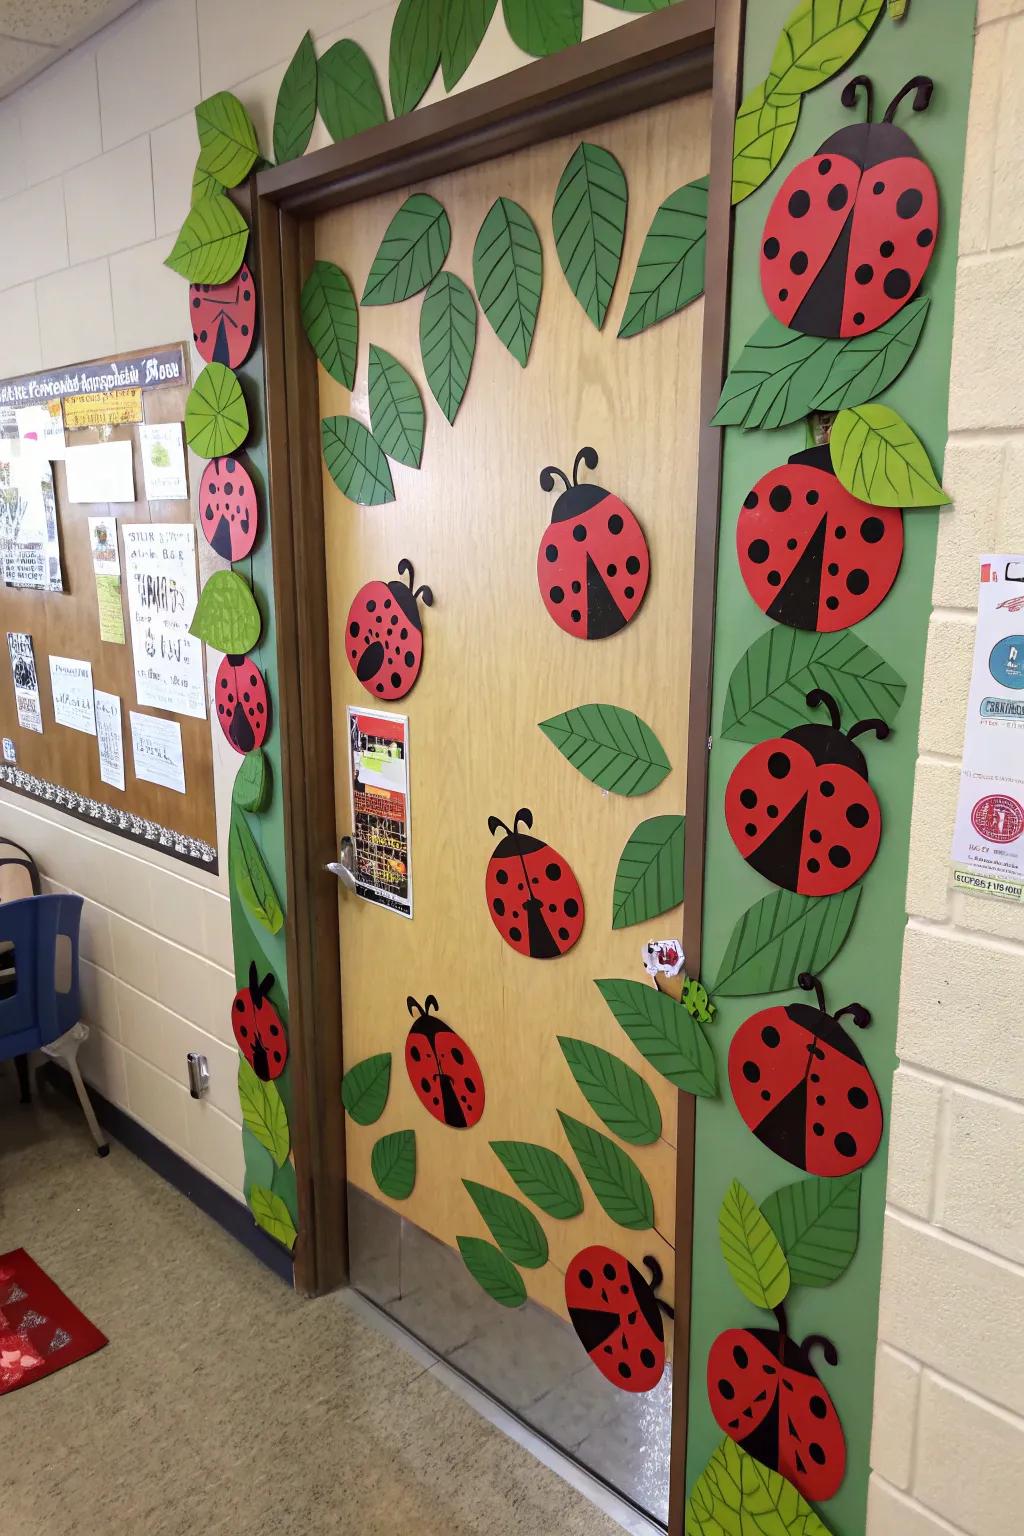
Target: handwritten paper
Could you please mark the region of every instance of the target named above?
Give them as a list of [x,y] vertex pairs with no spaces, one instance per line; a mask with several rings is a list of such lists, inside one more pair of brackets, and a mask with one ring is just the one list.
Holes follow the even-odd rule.
[[97,735],[94,707],[91,662],[50,655],[49,663],[55,723],[93,736]]
[[144,424],[139,428],[144,470],[146,500],[188,499],[182,422],[156,424]]
[[180,726],[177,722],[146,716],[130,711],[130,718],[135,774],[137,778],[172,789],[183,795],[186,791]]
[[69,503],[135,503],[135,493],[132,443],[128,440],[67,448],[66,468]]
[[90,517],[88,521],[91,552],[95,576],[101,640],[108,643],[125,644],[125,632],[121,596],[120,563],[118,548],[116,519],[109,517]]
[[190,524],[146,524],[123,524],[121,529],[138,704],[198,718],[206,718],[206,701],[201,642],[187,634],[198,599],[194,527]]
[[40,699],[32,638],[30,634],[8,632],[7,639],[12,669],[19,725],[23,728],[41,734],[43,730]]
[[42,404],[34,404],[15,409],[15,415],[19,438],[23,444],[32,444],[41,456],[50,461],[65,458],[66,448],[61,402],[58,398]]
[[100,775],[103,782],[123,792],[125,788],[124,756],[123,747],[121,701],[118,696],[96,689],[94,695],[100,766]]

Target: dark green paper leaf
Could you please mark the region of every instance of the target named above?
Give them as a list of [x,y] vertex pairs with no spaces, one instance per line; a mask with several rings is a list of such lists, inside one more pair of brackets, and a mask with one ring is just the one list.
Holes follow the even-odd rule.
[[271,933],[278,933],[283,926],[284,915],[261,851],[253,836],[243,812],[235,811],[231,818],[228,853],[229,879],[249,915]]
[[336,416],[321,421],[322,450],[328,470],[339,489],[353,502],[363,505],[377,505],[394,501],[394,488],[390,469],[385,455],[364,424],[353,417]]
[[268,1151],[278,1167],[282,1166],[288,1156],[290,1145],[289,1129],[285,1108],[276,1084],[272,1081],[263,1082],[247,1061],[239,1057],[237,1080],[239,1097],[244,1125],[261,1145]]
[[829,1285],[847,1270],[857,1248],[859,1228],[860,1171],[837,1178],[805,1178],[782,1188],[762,1202],[761,1210],[785,1252],[793,1283],[815,1287]]
[[463,1179],[464,1185],[496,1242],[504,1255],[515,1264],[527,1268],[540,1268],[547,1263],[549,1254],[547,1240],[543,1230],[534,1214],[519,1201],[502,1192],[470,1180]]
[[371,345],[369,351],[368,387],[373,437],[381,449],[393,459],[410,467],[418,468],[421,462],[425,424],[424,409],[417,385],[406,369],[387,350]]
[[316,261],[302,289],[300,304],[304,330],[319,360],[333,378],[351,390],[354,386],[357,356],[358,328],[358,307],[349,279],[335,264],[327,261]]
[[585,1177],[605,1213],[619,1225],[631,1230],[650,1230],[654,1225],[653,1196],[648,1182],[632,1159],[614,1142],[602,1134],[558,1110],[563,1128]]
[[232,788],[232,804],[242,810],[258,813],[266,809],[270,790],[270,773],[269,764],[265,754],[261,748],[257,748],[243,757]]
[[434,278],[424,297],[420,317],[420,335],[421,355],[428,385],[449,422],[453,423],[466,390],[476,346],[477,320],[476,304],[467,285],[453,273],[442,271]]
[[521,1306],[526,1300],[526,1288],[522,1277],[510,1261],[495,1247],[484,1240],[474,1237],[458,1236],[456,1240],[463,1260],[470,1273],[484,1291],[502,1306],[513,1308]]
[[711,1097],[717,1094],[717,1068],[714,1054],[700,1024],[687,1007],[649,985],[631,979],[598,979],[595,983],[618,1022],[643,1057],[660,1073],[678,1088],[698,1096]]
[[645,820],[632,833],[620,856],[613,889],[612,925],[616,929],[632,926],[665,913],[683,901],[685,818],[679,815],[662,815]]
[[858,407],[840,411],[834,420],[830,440],[833,467],[840,483],[856,497],[873,505],[888,508],[930,508],[948,504],[950,500],[936,477],[924,445],[903,418],[889,406],[879,403],[869,403]]
[[416,1152],[415,1135],[412,1130],[402,1130],[382,1137],[374,1145],[371,1152],[371,1171],[375,1181],[383,1194],[394,1200],[405,1200],[411,1193],[416,1179]]
[[185,413],[185,434],[189,445],[197,455],[207,459],[229,456],[244,442],[249,430],[248,414],[239,382],[233,371],[222,363],[210,362],[201,372],[187,399]]
[[391,1056],[388,1051],[367,1058],[353,1066],[343,1077],[341,1095],[344,1107],[350,1116],[357,1124],[368,1125],[377,1121],[383,1112],[388,1098],[391,1068]]
[[192,283],[219,284],[227,282],[237,273],[242,263],[250,231],[242,215],[229,199],[221,193],[195,198],[173,247],[164,264]]
[[667,197],[655,214],[644,242],[618,333],[620,338],[635,336],[690,304],[704,292],[709,177],[703,177],[679,188]]
[[305,152],[311,136],[317,109],[318,75],[316,52],[311,36],[308,31],[302,39],[283,77],[277,98],[273,127],[273,145],[276,162],[281,164],[300,156]]
[[726,1437],[716,1450],[693,1487],[686,1509],[686,1536],[831,1536],[829,1531],[794,1486],[779,1473],[755,1460],[730,1438]]
[[805,93],[823,84],[846,66],[864,44],[881,11],[885,0],[800,0],[784,24],[770,66],[771,94],[785,97]]
[[790,1289],[790,1274],[785,1255],[776,1235],[748,1191],[735,1179],[727,1191],[719,1212],[719,1236],[722,1253],[734,1281],[744,1296],[756,1306],[770,1311],[782,1303]]
[[583,1201],[578,1182],[571,1169],[557,1153],[537,1144],[515,1141],[497,1141],[491,1143],[492,1149],[522,1193],[548,1215],[558,1219],[569,1219],[582,1213]]
[[614,705],[587,704],[540,722],[539,728],[577,770],[590,781],[610,792],[631,797],[645,794],[662,782],[671,766],[663,749],[649,726],[632,712]]
[[582,35],[582,0],[503,0],[503,10],[507,29],[512,39],[523,51],[536,57],[547,56],[580,43]]
[[608,1128],[621,1139],[635,1145],[648,1145],[657,1141],[661,1135],[662,1123],[660,1110],[651,1088],[636,1071],[611,1053],[586,1041],[559,1035],[558,1042],[577,1084],[590,1106]]
[[435,74],[440,61],[443,23],[443,0],[400,0],[391,28],[389,60],[389,81],[393,115],[398,117],[414,109],[422,98]]
[[628,203],[628,188],[622,167],[611,153],[596,144],[581,142],[567,162],[556,191],[552,220],[558,258],[570,287],[597,330],[602,328],[620,266]]
[[255,1222],[290,1251],[294,1246],[297,1236],[296,1228],[287,1206],[279,1195],[266,1188],[256,1185],[249,1191],[249,1203]]
[[659,10],[677,2],[677,0],[599,0],[599,2],[613,9],[628,13],[643,14]]
[[373,66],[364,50],[354,41],[342,39],[331,46],[318,61],[318,107],[324,123],[333,141],[338,142],[387,121],[387,112]]
[[738,204],[764,183],[780,163],[794,135],[799,117],[801,104],[799,95],[768,99],[771,82],[765,81],[754,87],[743,100],[738,111],[734,134],[732,203]]
[[256,132],[243,104],[229,91],[221,91],[197,104],[195,116],[200,148],[198,167],[226,187],[234,187],[248,176],[259,154]]
[[817,688],[834,697],[846,722],[880,717],[891,727],[904,701],[907,683],[889,664],[851,629],[831,634],[802,631],[777,624],[755,641],[737,663],[730,679],[722,720],[722,738],[754,743],[779,735],[807,722],[806,695]]
[[741,916],[732,933],[712,990],[719,996],[745,996],[762,993],[769,994],[794,988],[801,972],[820,974],[840,950],[850,931],[860,897],[859,885],[839,894],[816,898],[778,890],[758,901]]
[[928,297],[919,297],[906,306],[881,327],[867,335],[833,343],[839,350],[830,367],[825,383],[812,402],[812,409],[824,412],[836,412],[871,401],[889,387],[910,360],[919,342],[930,303]]
[[188,633],[227,655],[245,655],[254,648],[260,637],[261,619],[252,591],[242,576],[232,569],[213,572],[202,590]]
[[364,305],[380,305],[403,301],[428,286],[442,266],[450,250],[451,230],[448,216],[441,204],[429,194],[415,193],[405,200],[389,224],[369,272],[362,297]]
[[521,366],[525,367],[533,339],[542,286],[542,249],[536,229],[526,210],[511,199],[499,197],[486,215],[475,242],[473,257],[474,284],[481,307],[499,338]]
[[482,43],[495,9],[497,0],[445,0],[441,56],[443,78],[446,92],[450,92],[465,72]]

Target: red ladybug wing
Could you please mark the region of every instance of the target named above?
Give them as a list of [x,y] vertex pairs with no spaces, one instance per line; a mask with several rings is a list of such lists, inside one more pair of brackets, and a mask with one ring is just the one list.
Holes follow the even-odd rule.
[[240,461],[231,457],[210,460],[204,471],[199,490],[200,525],[209,544],[223,558],[235,562],[244,558],[252,551],[258,531],[258,509],[255,491],[250,475]]
[[901,565],[904,544],[903,517],[901,510],[875,507],[851,495],[832,477],[826,522],[817,628],[819,632],[832,633],[860,622],[878,607],[891,589]]
[[819,1040],[808,1083],[807,1100],[806,1168],[809,1173],[822,1177],[838,1177],[864,1167],[874,1155],[882,1136],[883,1116],[879,1094],[867,1067],[851,1041],[849,1054]]
[[578,882],[567,862],[553,849],[532,839],[519,839],[524,848],[523,855],[494,853],[488,863],[486,881],[487,904],[492,920],[506,942],[519,953],[535,958],[553,958],[570,950],[581,936],[584,920],[584,902]]
[[233,748],[242,755],[261,747],[266,737],[269,720],[269,700],[266,685],[260,670],[250,659],[225,656],[220,663],[215,680],[215,693],[217,717],[225,736]]
[[194,343],[204,362],[219,362],[232,369],[239,367],[249,353],[254,338],[256,305],[255,286],[247,264],[243,264],[237,275],[226,283],[217,285],[192,284],[189,291]]
[[779,1435],[777,1468],[809,1501],[829,1500],[838,1490],[845,1474],[846,1452],[844,1432],[834,1405],[816,1374],[796,1370],[783,1370],[779,1402]]
[[419,1100],[433,1117],[444,1123],[445,1117],[436,1065],[429,1039],[413,1027],[407,1034],[405,1050],[405,1063],[410,1082]]
[[544,922],[553,937],[559,953],[565,953],[575,945],[583,931],[585,913],[582,891],[570,866],[556,850],[546,847],[543,860],[537,854],[528,860],[532,894],[540,902]]
[[259,1007],[254,1010],[254,1021],[260,1042],[266,1054],[267,1078],[273,1080],[280,1076],[287,1062],[288,1052],[287,1038],[279,1015],[274,1006],[264,997]]
[[493,854],[488,863],[486,877],[486,893],[488,907],[493,923],[507,944],[521,954],[530,956],[530,938],[525,904],[526,892],[522,866],[517,856],[501,858]]
[[749,1018],[736,1032],[729,1048],[728,1067],[730,1086],[736,1106],[745,1124],[778,1154],[799,1167],[804,1167],[804,1140],[806,1132],[806,1085],[809,1049],[815,1038],[793,1021],[785,1005],[762,1010]]
[[593,1245],[576,1256],[565,1273],[565,1300],[574,1329],[597,1368],[614,1385],[628,1392],[651,1391],[663,1374],[665,1362],[664,1334],[656,1302],[647,1281],[622,1255],[602,1245]]
[[[766,302],[774,317],[789,326],[841,237],[855,203],[862,172],[854,162],[840,155],[819,153],[798,165],[786,180],[775,199],[765,224],[761,258],[761,285]],[[835,329],[821,334],[839,334],[841,295],[836,295]]]
[[714,1342],[709,1353],[707,1369],[707,1389],[712,1412],[720,1428],[737,1442],[743,1442],[763,1424],[771,1412],[779,1389],[780,1374],[778,1361],[750,1330],[733,1329],[722,1333]]
[[435,1037],[434,1044],[440,1069],[448,1078],[463,1113],[466,1127],[474,1126],[480,1119],[484,1111],[485,1093],[482,1073],[473,1052],[456,1032],[442,1029]]
[[538,552],[537,573],[542,600],[550,616],[561,629],[576,638],[587,639],[587,613],[586,600],[587,556],[580,543],[573,539],[572,532],[580,519],[571,519],[546,527]]
[[881,831],[881,815],[876,795],[865,778],[848,766],[832,763],[814,769],[808,780],[808,793],[798,876],[795,888],[800,894],[812,896],[831,895],[845,890],[858,881],[870,866],[877,852]]
[[233,1033],[240,1050],[251,1066],[255,1034],[254,1025],[254,1012],[248,990],[244,988],[237,993],[232,1006],[231,1019]]
[[798,742],[772,738],[751,748],[733,770],[727,785],[725,807],[728,830],[743,858],[768,879],[786,889],[797,890],[807,791],[817,772],[812,754]]
[[922,159],[907,155],[877,164],[865,171],[852,220],[841,333],[844,337],[865,334],[880,327],[903,307],[917,290],[934,253],[939,219],[938,189],[931,169]]
[[629,507],[614,495],[605,494],[603,499],[579,515],[548,526],[542,538],[537,561],[538,583],[546,609],[558,626],[577,639],[604,639],[624,627],[635,615],[645,595],[650,573],[649,553],[642,528]]

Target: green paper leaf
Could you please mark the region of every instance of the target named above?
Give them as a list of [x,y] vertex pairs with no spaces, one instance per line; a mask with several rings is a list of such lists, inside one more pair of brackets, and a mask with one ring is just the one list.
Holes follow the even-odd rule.
[[316,261],[302,289],[300,304],[304,330],[318,358],[331,377],[351,390],[354,386],[357,358],[358,328],[358,306],[349,279],[335,264],[327,261]]
[[185,414],[185,432],[188,443],[195,453],[207,459],[231,455],[244,441],[249,431],[248,413],[239,382],[233,371],[222,363],[210,362],[201,372],[187,399]]
[[225,187],[235,187],[249,174],[259,154],[259,149],[255,129],[243,104],[230,91],[221,91],[197,104],[195,116],[200,148],[198,166]]
[[362,47],[348,39],[342,39],[331,46],[318,61],[317,105],[322,119],[333,141],[338,142],[387,121],[387,111],[372,63]]
[[679,188],[669,195],[656,212],[644,241],[618,333],[620,338],[633,337],[681,310],[704,292],[709,177],[703,177]]
[[385,455],[364,424],[349,416],[334,416],[321,421],[322,449],[329,473],[337,486],[351,501],[363,505],[377,505],[394,501],[394,487],[390,469]]
[[382,1137],[374,1145],[371,1152],[371,1171],[376,1183],[384,1195],[396,1200],[404,1200],[412,1193],[416,1177],[416,1150],[415,1135],[412,1130],[402,1130]]
[[227,655],[245,655],[254,648],[260,637],[261,619],[252,591],[242,576],[233,570],[222,570],[212,574],[200,594],[189,633]]
[[503,9],[506,26],[513,42],[525,52],[535,57],[546,56],[578,44],[582,37],[582,0],[503,0]]
[[424,297],[420,315],[420,337],[421,355],[428,386],[449,422],[453,423],[466,390],[476,346],[477,322],[476,305],[471,292],[461,278],[449,272],[441,272],[432,281]]
[[301,156],[308,146],[317,112],[318,77],[317,56],[311,35],[307,30],[285,72],[278,92],[273,125],[273,146],[275,159],[279,165]]
[[231,201],[222,193],[195,198],[171,251],[164,264],[192,283],[219,284],[227,282],[238,272],[244,258],[249,232],[245,219]]
[[649,985],[631,979],[596,979],[595,984],[620,1025],[639,1052],[659,1073],[681,1090],[703,1097],[714,1097],[717,1093],[717,1068],[714,1054],[700,1024],[687,1007]]
[[603,4],[618,11],[639,14],[645,14],[665,8],[677,2],[677,0],[598,0]]
[[389,1092],[391,1068],[391,1053],[385,1052],[366,1058],[352,1067],[343,1077],[341,1094],[343,1106],[358,1125],[369,1125],[379,1119],[385,1107]]
[[462,77],[479,48],[487,31],[498,0],[446,0],[442,36],[441,59],[445,91],[450,92]]
[[[291,1161],[287,1160],[280,1168],[276,1169],[269,1187],[273,1193],[281,1199],[294,1225],[298,1225],[298,1196],[295,1170]],[[260,1181],[252,1180],[254,1184]]]
[[646,1179],[632,1159],[615,1143],[601,1133],[558,1110],[563,1128],[584,1175],[600,1205],[607,1215],[620,1226],[633,1230],[648,1230],[654,1227],[654,1208],[652,1192]]
[[428,194],[416,193],[405,200],[388,225],[368,275],[362,298],[363,305],[380,305],[403,301],[428,286],[443,265],[450,249],[451,229],[446,211],[438,201]]
[[247,1061],[240,1056],[238,1066],[238,1090],[244,1124],[259,1143],[269,1152],[277,1166],[282,1166],[288,1156],[290,1145],[289,1129],[285,1108],[275,1082],[261,1080]]
[[859,1234],[860,1171],[834,1179],[806,1178],[782,1188],[762,1202],[761,1210],[782,1246],[794,1284],[819,1287],[832,1283],[846,1271],[856,1251]]
[[730,937],[713,990],[718,996],[746,996],[762,993],[769,994],[794,988],[801,972],[820,974],[840,950],[850,931],[861,893],[859,885],[839,894],[816,898],[778,890],[758,901],[740,917]]
[[725,1437],[695,1483],[686,1506],[686,1536],[830,1536],[829,1531],[794,1486],[779,1473],[755,1460],[730,1438]]
[[763,184],[780,163],[793,138],[799,118],[801,104],[799,95],[767,99],[771,82],[765,81],[754,87],[743,100],[738,111],[734,133],[732,203],[738,204]]
[[755,1305],[766,1310],[772,1310],[784,1300],[790,1289],[790,1273],[784,1252],[773,1230],[746,1189],[735,1179],[727,1191],[719,1212],[719,1236],[722,1253],[733,1279],[743,1295]]
[[232,804],[242,810],[259,813],[266,809],[271,785],[269,763],[263,749],[257,748],[244,756],[236,775],[232,790]]
[[564,169],[557,188],[552,217],[553,229],[560,265],[575,296],[598,330],[602,328],[619,270],[623,244],[628,202],[628,187],[621,165],[609,151],[593,143],[580,142]]
[[868,335],[831,343],[839,349],[831,364],[825,383],[812,403],[812,408],[822,412],[836,412],[868,402],[887,389],[908,363],[919,342],[930,303],[928,297],[919,297],[900,311],[881,327]]
[[249,1195],[249,1204],[256,1223],[290,1251],[297,1240],[297,1231],[287,1206],[279,1195],[261,1186],[253,1186]]
[[577,770],[591,782],[612,793],[632,797],[647,793],[663,781],[671,766],[663,749],[650,727],[634,713],[615,705],[587,704],[540,722],[539,728]]
[[645,820],[632,833],[619,858],[613,890],[612,927],[618,929],[650,920],[670,910],[683,901],[685,818],[680,815],[662,815]]
[[586,1041],[559,1035],[558,1042],[577,1084],[590,1106],[608,1128],[621,1139],[633,1145],[648,1145],[657,1141],[661,1135],[662,1123],[659,1106],[649,1085],[634,1069],[609,1052]]
[[521,1306],[526,1300],[526,1288],[522,1277],[510,1261],[493,1245],[479,1238],[459,1236],[456,1240],[464,1263],[471,1274],[484,1291],[502,1306],[513,1308]]
[[785,22],[770,65],[771,93],[782,98],[805,93],[823,84],[846,66],[864,44],[881,11],[885,0],[800,0]]
[[204,198],[222,196],[224,190],[220,183],[197,163],[193,173],[191,189],[190,206],[195,206],[196,203]]
[[229,836],[228,855],[229,879],[249,915],[271,933],[277,934],[283,926],[284,916],[278,897],[261,851],[253,836],[243,812],[232,814]]
[[436,73],[441,56],[443,18],[443,0],[400,0],[391,26],[389,60],[389,79],[392,109],[395,118],[408,113],[418,105]]
[[730,678],[720,733],[724,739],[758,743],[807,723],[806,694],[818,688],[833,696],[847,722],[879,717],[892,725],[904,701],[907,684],[898,672],[852,630],[827,635],[775,625],[752,644],[737,663]]
[[841,484],[856,497],[877,506],[902,509],[935,507],[949,504],[950,500],[936,477],[926,450],[918,437],[902,417],[888,405],[874,403],[840,411],[833,424],[830,442],[834,470]]
[[583,1211],[583,1199],[576,1177],[564,1160],[556,1152],[536,1144],[517,1141],[494,1141],[490,1146],[522,1193],[546,1214],[558,1219],[571,1219]]
[[418,468],[421,462],[425,424],[424,409],[417,385],[406,369],[387,351],[371,344],[369,351],[369,398],[373,436],[379,447],[393,459],[410,467]]
[[534,1214],[518,1200],[502,1192],[470,1180],[463,1179],[464,1185],[496,1242],[505,1256],[514,1263],[524,1268],[540,1268],[547,1263],[549,1254],[547,1240],[543,1230]]
[[257,1185],[270,1189],[277,1169],[272,1156],[253,1134],[249,1127],[242,1123],[242,1141],[244,1165],[244,1176],[243,1191],[245,1199],[249,1203],[252,1188]]
[[542,287],[542,249],[537,231],[527,212],[510,198],[498,197],[483,221],[474,246],[473,259],[474,286],[481,306],[499,339],[521,366],[525,367],[533,340]]

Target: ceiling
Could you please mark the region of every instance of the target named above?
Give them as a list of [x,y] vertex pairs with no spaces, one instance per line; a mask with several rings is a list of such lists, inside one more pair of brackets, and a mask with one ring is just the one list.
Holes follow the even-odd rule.
[[0,0],[0,99],[43,70],[82,41],[130,8],[135,0]]

